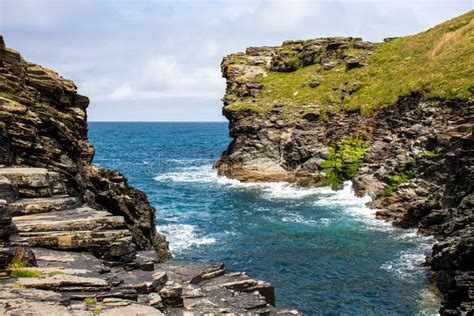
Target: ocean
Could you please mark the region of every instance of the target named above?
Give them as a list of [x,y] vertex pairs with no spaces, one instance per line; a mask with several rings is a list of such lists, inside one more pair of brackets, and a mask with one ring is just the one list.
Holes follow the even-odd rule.
[[127,176],[130,183],[145,192],[157,210],[158,230],[167,236],[174,256],[172,260],[193,262],[224,261],[228,271],[246,271],[250,276],[269,282],[275,287],[277,307],[294,307],[308,315],[395,315],[436,314],[437,304],[434,294],[429,290],[430,276],[423,264],[425,255],[429,254],[434,242],[432,238],[418,236],[414,230],[404,230],[392,227],[389,223],[375,219],[374,211],[364,206],[369,197],[357,198],[352,194],[351,185],[348,181],[343,190],[333,191],[327,188],[299,189],[284,183],[272,183],[260,184],[244,183],[218,176],[211,166],[230,142],[227,123],[113,123],[91,122],[89,126],[89,137],[96,149],[95,164],[118,170]]

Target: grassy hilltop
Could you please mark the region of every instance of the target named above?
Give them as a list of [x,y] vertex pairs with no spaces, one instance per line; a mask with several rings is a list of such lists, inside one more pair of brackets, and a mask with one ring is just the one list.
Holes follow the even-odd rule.
[[[399,98],[414,93],[421,93],[425,98],[468,99],[474,95],[474,10],[463,15],[443,23],[419,34],[392,39],[386,42],[374,44],[370,52],[355,46],[346,48],[344,61],[329,69],[321,63],[306,65],[298,60],[303,54],[296,55],[294,63],[296,69],[284,72],[272,71],[266,66],[261,66],[265,74],[256,78],[257,83],[264,85],[261,94],[254,98],[238,98],[226,107],[230,110],[249,110],[260,113],[270,111],[277,103],[290,112],[316,104],[324,112],[332,112],[340,110],[359,111],[363,114],[370,114],[386,106],[396,103]],[[363,62],[355,67],[349,67],[348,58],[358,59],[362,57]],[[311,87],[310,82],[316,82],[315,86]],[[285,42],[281,48],[285,49]]]

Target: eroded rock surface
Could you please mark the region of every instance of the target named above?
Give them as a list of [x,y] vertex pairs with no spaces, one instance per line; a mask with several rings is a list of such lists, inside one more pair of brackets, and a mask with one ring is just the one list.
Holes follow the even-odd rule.
[[153,252],[138,252],[135,268],[120,266],[109,266],[92,254],[50,250],[42,248],[32,248],[37,260],[37,267],[23,268],[15,271],[33,271],[41,273],[40,277],[0,278],[0,312],[7,315],[33,313],[37,315],[50,315],[54,313],[60,315],[193,315],[211,314],[280,315],[299,315],[297,311],[276,309],[273,305],[274,291],[269,284],[249,278],[245,273],[225,274],[223,263],[197,264],[187,264],[161,263],[157,254]]

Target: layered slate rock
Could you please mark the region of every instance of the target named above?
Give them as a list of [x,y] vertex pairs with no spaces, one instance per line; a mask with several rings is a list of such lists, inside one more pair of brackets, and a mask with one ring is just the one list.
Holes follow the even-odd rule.
[[[0,35],[0,165],[13,166],[27,166],[48,169],[47,173],[42,174],[40,169],[31,171],[37,179],[24,188],[20,177],[14,180],[23,196],[28,198],[48,196],[52,194],[67,194],[89,204],[92,208],[111,212],[115,215],[123,217],[135,244],[138,249],[156,249],[164,260],[170,256],[166,240],[156,232],[155,210],[150,204],[144,193],[128,185],[127,179],[117,172],[91,165],[94,154],[94,148],[87,138],[87,115],[86,111],[90,99],[77,93],[77,89],[74,83],[45,67],[25,61],[19,53],[7,47]],[[62,176],[67,183],[60,182],[60,186],[46,187],[45,182],[55,176]],[[32,181],[32,174],[28,181]]]
[[0,279],[0,312],[7,314],[23,314],[33,312],[38,315],[50,315],[51,312],[72,315],[160,315],[165,314],[176,315],[227,314],[263,315],[300,315],[297,311],[276,309],[272,300],[274,296],[273,288],[268,284],[252,279],[242,273],[225,274],[223,263],[195,264],[158,263],[160,258],[154,252],[138,252],[134,268],[122,266],[109,267],[92,255],[81,253],[33,248],[39,267],[18,269],[16,271],[33,271],[41,275],[34,278]]
[[7,177],[0,176],[0,271],[9,266],[15,259],[23,261],[25,265],[35,265],[35,259],[28,247],[28,245],[25,240],[20,237],[16,227],[12,220],[12,211],[8,203],[14,201],[18,195],[17,188]]
[[32,247],[45,247],[53,249],[59,249],[91,252],[102,258],[124,262],[131,261],[135,254],[136,247],[133,241],[132,236],[122,216],[115,216],[108,212],[95,209],[81,203],[79,199],[65,194],[65,184],[60,174],[41,168],[13,167],[11,168],[0,168],[0,175],[9,180],[14,186],[16,200],[11,200],[7,207],[13,214],[11,224],[23,239]]

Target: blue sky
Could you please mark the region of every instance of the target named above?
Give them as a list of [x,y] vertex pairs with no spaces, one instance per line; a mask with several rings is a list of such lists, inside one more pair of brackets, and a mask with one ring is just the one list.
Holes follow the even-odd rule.
[[225,83],[220,74],[220,64],[222,57],[230,53],[244,50],[249,46],[276,45],[287,39],[304,39],[329,36],[353,36],[380,42],[384,37],[400,36],[416,33],[473,9],[473,0],[434,0],[324,1],[312,0],[222,1],[216,0],[196,1],[54,0],[0,0],[0,32],[4,35],[7,45],[21,52],[24,58],[55,70],[65,77],[74,80],[80,93],[90,97],[89,120],[94,121],[223,121],[220,99],[224,93]]

